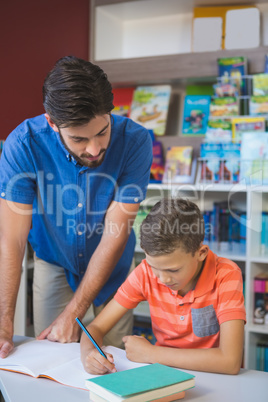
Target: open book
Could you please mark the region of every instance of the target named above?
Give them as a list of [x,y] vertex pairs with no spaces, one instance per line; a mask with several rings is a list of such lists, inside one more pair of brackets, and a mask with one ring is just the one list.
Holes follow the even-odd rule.
[[[29,375],[36,378],[45,377],[65,385],[86,390],[85,380],[99,376],[91,375],[84,370],[80,357],[80,347],[79,343],[73,343],[63,344],[46,340],[36,340],[28,337],[23,343],[15,341],[15,349],[6,359],[0,359],[0,370],[12,371]],[[122,371],[138,367],[146,365],[129,361],[126,357],[125,351],[112,346],[108,346],[103,348],[107,352],[113,354],[117,371]]]

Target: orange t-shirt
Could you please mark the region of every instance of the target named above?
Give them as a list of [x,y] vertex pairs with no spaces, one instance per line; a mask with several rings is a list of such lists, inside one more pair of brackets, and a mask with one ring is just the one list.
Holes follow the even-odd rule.
[[244,304],[242,275],[239,267],[233,262],[227,259],[216,256],[213,252],[209,251],[202,271],[194,289],[189,291],[186,295],[182,297],[159,281],[147,263],[145,259],[134,270],[118,290],[114,299],[121,305],[129,309],[135,308],[139,302],[147,300],[149,304],[153,332],[157,340],[156,345],[180,348],[205,348],[218,347],[219,343],[220,325],[226,321],[238,319],[246,321],[246,316]]

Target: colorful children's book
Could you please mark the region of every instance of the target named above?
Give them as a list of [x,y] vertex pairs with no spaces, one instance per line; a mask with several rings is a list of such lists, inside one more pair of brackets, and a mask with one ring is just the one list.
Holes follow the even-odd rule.
[[124,87],[120,88],[113,88],[113,92],[114,98],[113,100],[114,108],[112,111],[113,114],[129,117],[131,105],[132,103],[133,95],[135,88],[133,87]]
[[164,173],[163,178],[163,183],[180,183],[189,182],[191,175],[192,156],[193,152],[193,147],[191,146],[179,147],[181,146],[175,146],[168,149],[166,156],[166,160]]
[[201,169],[201,182],[219,182],[220,177],[221,157],[221,144],[217,143],[201,143],[200,146]]
[[237,87],[239,91],[239,95],[246,95],[247,93],[246,79],[244,77],[247,73],[247,59],[244,57],[229,57],[225,58],[218,58],[218,74],[223,84],[232,84]]
[[161,136],[165,134],[168,111],[171,92],[171,85],[157,85],[155,86],[140,86],[135,89],[133,97],[133,101],[131,107],[130,117],[131,119],[149,129],[153,130],[154,134]]
[[265,320],[265,315],[267,314],[268,316],[268,275],[266,274],[258,274],[254,279],[254,313],[253,322],[256,324],[264,324]]
[[239,102],[238,98],[232,97],[227,97],[215,98],[215,97],[211,99],[210,106],[210,116],[213,117],[234,116],[238,116],[239,114]]
[[250,184],[268,184],[268,132],[247,132],[242,134],[241,149],[241,158],[240,177],[240,181],[243,180]]
[[268,95],[264,95],[262,96],[252,96],[250,97],[249,106],[249,111],[250,115],[267,115],[268,113]]
[[265,130],[265,118],[263,117],[248,117],[244,116],[246,117],[233,118],[232,121],[232,139],[236,141],[241,141],[241,139],[242,133],[247,132],[259,131],[264,132]]
[[268,95],[268,73],[263,73],[261,74],[257,74],[253,75],[253,96],[266,95]]
[[240,150],[241,146],[240,143],[223,143],[221,146],[221,159],[222,157],[220,172],[220,181],[226,183],[236,183],[239,181],[240,167]]
[[103,376],[86,380],[86,386],[90,392],[90,397],[92,392],[107,401],[112,402],[119,402],[123,401],[132,402],[143,402],[155,400],[195,387],[195,379],[194,375],[185,372],[177,369],[156,363],[125,371],[118,372]]
[[182,133],[185,135],[202,135],[206,133],[209,114],[209,110],[211,97],[207,95],[186,95],[184,101],[184,111],[183,118]]
[[162,181],[163,176],[164,172],[164,164],[165,166],[164,160],[162,143],[159,141],[154,140],[153,143],[153,161],[151,166],[150,177],[150,182],[153,183],[161,183]]
[[207,130],[205,136],[205,141],[208,142],[215,142],[222,143],[231,142],[232,138],[232,125],[231,120],[227,119],[221,120],[223,119],[209,119],[208,121]]

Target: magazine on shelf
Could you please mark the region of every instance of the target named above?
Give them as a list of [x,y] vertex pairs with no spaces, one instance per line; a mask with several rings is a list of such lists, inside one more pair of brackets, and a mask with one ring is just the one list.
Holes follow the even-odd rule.
[[268,95],[268,73],[263,73],[259,74],[254,74],[252,80],[253,78],[253,96],[259,96]]
[[256,116],[263,115],[268,115],[268,95],[264,95],[262,96],[251,96],[249,102],[249,111],[250,115]]
[[209,109],[211,97],[208,95],[186,95],[184,101],[184,111],[183,116],[182,135],[204,135],[207,130],[207,126],[209,115]]
[[205,136],[206,143],[207,142],[215,142],[222,143],[231,142],[232,138],[232,124],[230,119],[209,119],[208,121],[207,130]]
[[232,121],[232,139],[236,141],[241,141],[241,139],[242,133],[247,132],[259,131],[264,132],[265,130],[265,118],[263,117],[251,117],[243,116],[241,117],[233,118]]
[[240,177],[240,181],[245,180],[249,184],[268,184],[268,132],[247,132],[242,134],[241,147],[241,158]]
[[131,106],[130,118],[136,122],[144,126],[145,128],[153,130],[154,134],[161,136],[165,134],[169,104],[171,93],[171,85],[156,85],[154,86],[140,86],[135,89]]
[[235,85],[238,89],[240,95],[247,95],[247,90],[246,79],[242,78],[247,74],[247,59],[244,57],[227,57],[223,58],[220,58],[217,60],[218,64],[218,73],[221,83],[226,84],[231,84]]
[[163,183],[188,183],[192,182],[193,178],[192,176],[193,170],[192,166],[193,148],[192,146],[176,146],[170,147],[167,151],[166,157],[165,168],[163,178]]
[[210,106],[210,116],[213,117],[235,116],[238,116],[240,111],[239,108],[239,99],[234,97],[227,97],[217,98],[213,97],[211,101]]

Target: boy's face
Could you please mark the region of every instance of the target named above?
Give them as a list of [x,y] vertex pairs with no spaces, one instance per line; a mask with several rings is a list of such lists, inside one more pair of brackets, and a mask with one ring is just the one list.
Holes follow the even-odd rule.
[[103,162],[108,146],[109,148],[111,137],[111,124],[110,115],[108,114],[97,116],[88,123],[84,125],[76,127],[68,127],[59,129],[51,120],[48,114],[45,114],[48,122],[55,132],[59,132],[61,140],[67,150],[81,165],[93,168],[98,166]]
[[146,260],[155,275],[161,282],[172,290],[177,292],[183,296],[195,286],[204,261],[208,253],[208,246],[202,245],[197,252],[193,255],[190,253],[186,253],[180,248],[169,254],[157,256],[151,256],[146,254]]

